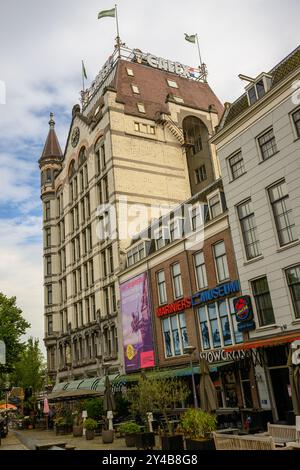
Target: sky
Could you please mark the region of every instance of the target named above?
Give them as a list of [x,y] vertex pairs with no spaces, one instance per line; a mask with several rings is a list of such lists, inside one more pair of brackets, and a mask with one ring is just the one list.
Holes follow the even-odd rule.
[[[97,19],[98,11],[114,7],[114,0],[0,0],[0,291],[9,296],[16,296],[18,305],[32,326],[27,334],[43,339],[43,278],[40,179],[38,163],[48,131],[49,112],[55,112],[56,130],[63,149],[65,144],[73,105],[78,103],[81,86],[81,60],[84,59],[89,85],[113,50],[116,33],[114,18]],[[263,71],[267,72],[299,44],[300,1],[296,0],[254,0],[250,2],[243,0],[118,0],[118,8],[121,40],[130,48],[137,48],[171,60],[176,60],[191,66],[199,65],[196,46],[184,40],[184,33],[198,33],[202,57],[209,70],[208,82],[222,102],[233,102],[243,91],[244,83],[237,78],[239,73],[255,76]],[[6,90],[6,103],[2,105],[4,86]]]

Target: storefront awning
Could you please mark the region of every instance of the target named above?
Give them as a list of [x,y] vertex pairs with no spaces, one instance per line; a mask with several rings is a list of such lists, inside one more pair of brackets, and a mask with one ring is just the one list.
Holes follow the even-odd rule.
[[300,338],[300,333],[293,333],[286,335],[281,335],[273,337],[258,339],[242,343],[233,347],[224,348],[226,352],[232,352],[230,351],[240,350],[255,349],[263,347],[274,346],[285,343],[289,343],[294,341]]
[[[95,377],[88,379],[83,379],[75,381],[59,383],[53,388],[52,393],[47,397],[51,400],[62,400],[65,398],[76,398],[92,396],[103,395],[105,390],[105,377]],[[112,384],[114,380],[119,374],[108,375]]]
[[[190,376],[192,372],[191,367],[187,367],[185,368],[169,369],[154,371],[145,372],[145,376],[151,378],[170,378],[179,377]],[[127,383],[136,382],[141,378],[141,372],[135,373],[130,374],[122,375],[116,378],[113,383],[113,386],[116,387],[119,385],[126,385]],[[200,374],[199,367],[193,367],[193,374]]]

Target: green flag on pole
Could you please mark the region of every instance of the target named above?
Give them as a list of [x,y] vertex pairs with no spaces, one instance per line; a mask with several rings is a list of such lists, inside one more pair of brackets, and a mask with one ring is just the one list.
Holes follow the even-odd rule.
[[87,79],[87,74],[85,66],[83,60],[82,61],[82,73],[84,78]]
[[187,41],[195,44],[196,42],[196,34],[192,35],[189,35],[185,33],[185,40]]
[[115,17],[116,15],[116,8],[112,8],[114,9],[100,11],[98,15],[98,19],[100,19],[104,17]]

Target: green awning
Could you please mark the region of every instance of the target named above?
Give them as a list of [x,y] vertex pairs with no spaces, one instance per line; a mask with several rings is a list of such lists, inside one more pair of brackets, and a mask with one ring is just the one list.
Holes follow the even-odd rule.
[[[151,378],[170,378],[190,376],[192,373],[191,367],[184,367],[186,368],[181,368],[153,370],[148,372],[145,372],[145,376]],[[141,372],[135,373],[118,376],[113,382],[113,386],[125,385],[128,383],[137,382],[141,377]],[[193,367],[193,374],[200,374],[199,366],[195,366],[197,367]]]

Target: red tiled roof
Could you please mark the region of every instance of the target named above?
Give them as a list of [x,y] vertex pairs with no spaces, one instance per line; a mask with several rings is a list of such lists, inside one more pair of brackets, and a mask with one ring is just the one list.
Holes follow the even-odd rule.
[[[223,106],[208,84],[199,82],[181,77],[146,65],[120,60],[117,66],[117,72],[112,84],[117,92],[116,102],[124,103],[125,113],[131,114],[151,119],[155,119],[155,114],[158,112],[168,113],[168,105],[166,102],[167,96],[170,94],[181,97],[184,101],[183,105],[194,108],[207,110],[211,105],[221,118],[223,111]],[[140,113],[137,107],[137,103],[144,103],[146,113]],[[130,84],[138,85],[140,94],[134,94]],[[178,88],[173,88],[168,85],[167,79],[177,82]],[[128,76],[126,68],[133,69],[134,76]]]

